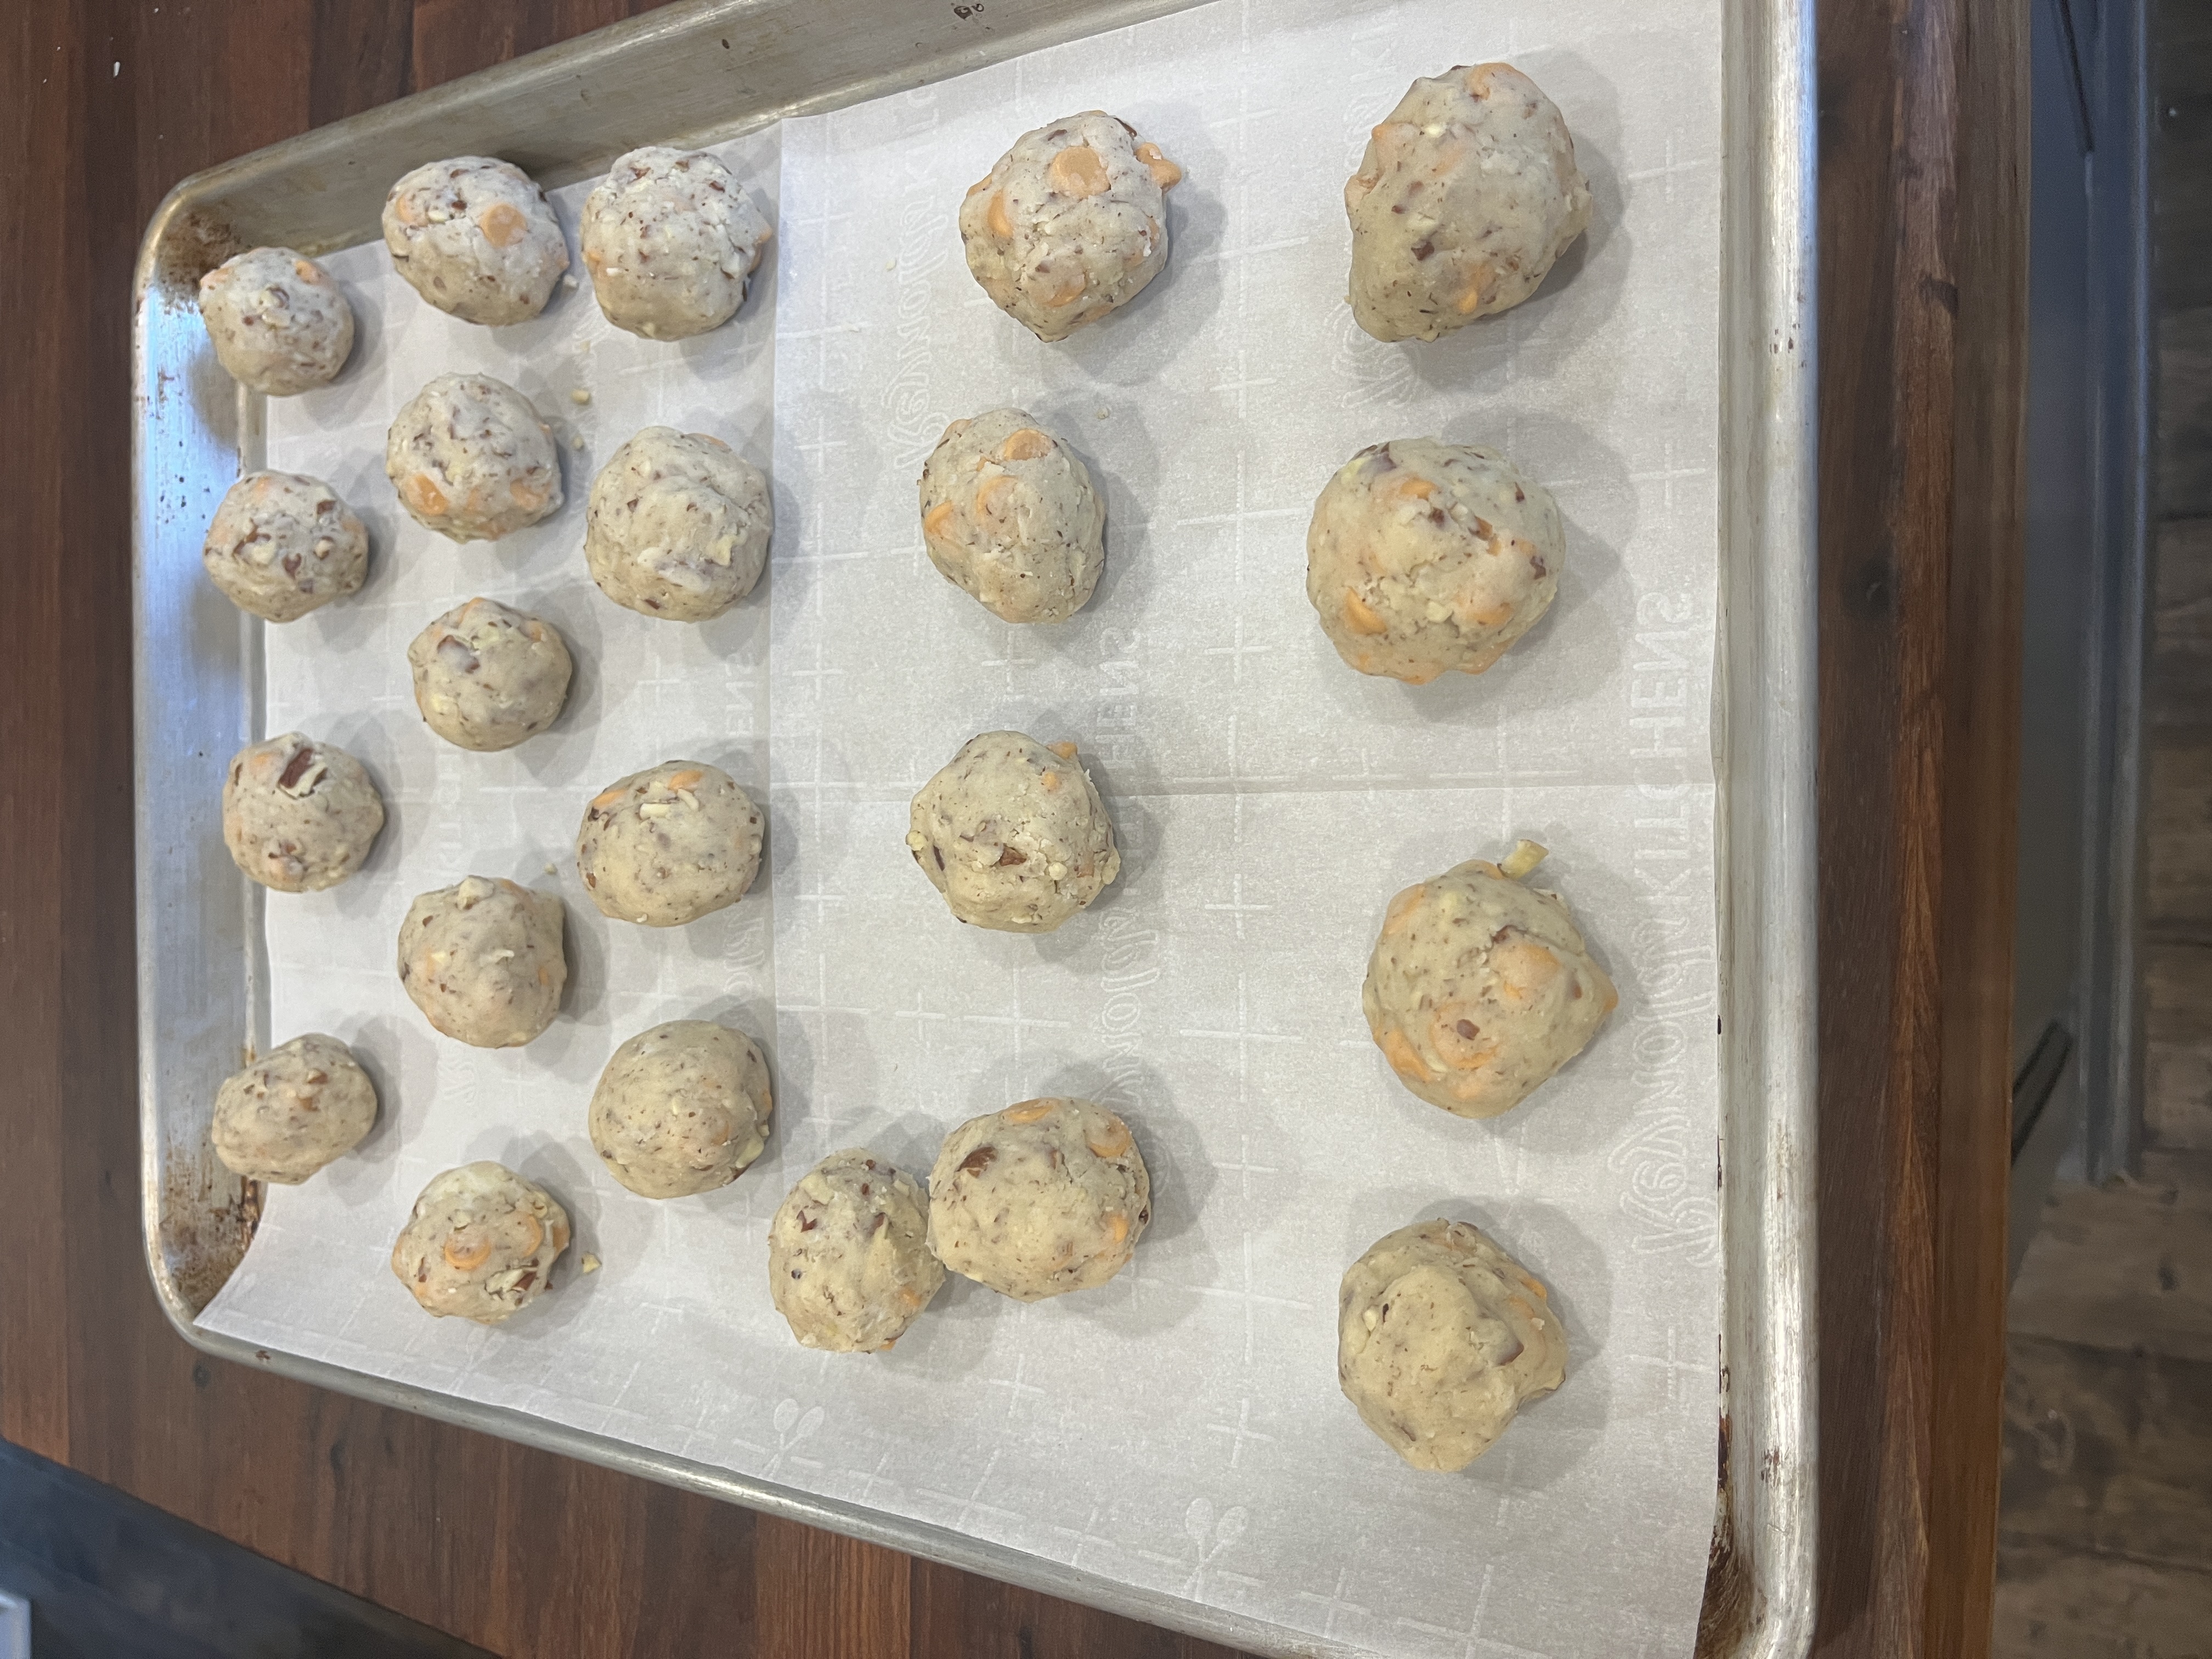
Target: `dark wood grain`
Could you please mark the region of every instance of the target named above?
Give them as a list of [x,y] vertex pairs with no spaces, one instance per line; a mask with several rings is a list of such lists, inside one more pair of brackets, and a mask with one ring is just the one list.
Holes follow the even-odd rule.
[[[0,193],[1,496],[11,507],[0,618],[0,1433],[398,1611],[507,1654],[661,1653],[984,1659],[1212,1658],[1220,1650],[897,1555],[200,1358],[167,1330],[143,1279],[137,1208],[131,872],[127,288],[139,228],[167,186],[197,168],[623,15],[621,0],[46,0],[0,9],[0,127],[10,174]],[[1828,0],[1822,9],[1823,1650],[1839,1655],[1976,1654],[1985,1646],[2002,1301],[1979,1298],[2002,1253],[2002,1120],[2014,660],[2021,198],[2017,0]]]
[[2010,964],[2019,735],[2021,483],[2025,368],[2027,7],[2012,0],[1832,0],[1820,6],[1820,994],[1821,1601],[1818,1651],[1835,1656],[1975,1656],[1989,1651],[2003,1365],[2004,1207],[2008,1145]]

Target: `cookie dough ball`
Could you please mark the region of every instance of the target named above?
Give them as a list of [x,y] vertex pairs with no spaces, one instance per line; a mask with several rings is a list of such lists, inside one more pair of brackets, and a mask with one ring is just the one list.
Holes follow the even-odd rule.
[[772,1299],[802,1346],[844,1352],[886,1351],[907,1331],[942,1286],[945,1269],[929,1249],[929,1200],[914,1181],[864,1147],[832,1153],[800,1180],[781,1205],[769,1228],[769,1282]]
[[1050,933],[1091,903],[1119,875],[1120,858],[1103,802],[1069,741],[1047,746],[1020,732],[994,731],[970,739],[913,799],[907,843],[916,862],[959,921],[998,931],[1033,933]]
[[1369,1029],[1401,1082],[1419,1098],[1464,1118],[1496,1117],[1516,1105],[1586,1046],[1618,1002],[1617,991],[1594,960],[1559,896],[1527,888],[1522,880],[1545,855],[1545,848],[1523,841],[1503,866],[1474,860],[1394,896],[1370,962],[1362,996]]
[[210,1134],[216,1154],[227,1169],[250,1179],[286,1185],[300,1184],[357,1145],[373,1127],[379,1106],[374,1085],[344,1043],[326,1035],[307,1034],[288,1042],[226,1079],[217,1095]]
[[1403,1228],[1377,1241],[1346,1273],[1340,1285],[1339,1371],[1341,1388],[1372,1431],[1415,1469],[1455,1473],[1480,1455],[1498,1439],[1526,1401],[1556,1389],[1565,1377],[1566,1347],[1563,1328],[1548,1305],[1547,1289],[1481,1231],[1466,1224],[1435,1218]]
[[392,188],[382,212],[382,233],[396,270],[430,305],[469,322],[494,326],[524,322],[540,314],[569,261],[565,238],[540,188],[522,170],[497,159],[465,156],[427,164],[403,176]]
[[958,218],[969,270],[995,303],[1045,342],[1057,342],[1133,299],[1166,264],[1170,245],[1164,193],[1182,178],[1182,169],[1122,121],[1091,110],[1024,134],[984,179],[969,190]]
[[611,918],[657,927],[683,925],[733,903],[749,890],[759,870],[765,823],[762,813],[726,774],[703,763],[674,760],[621,779],[591,800],[575,842],[577,870],[599,909]]
[[219,362],[235,380],[268,396],[292,396],[327,383],[337,376],[351,352],[356,325],[349,302],[320,265],[289,248],[263,246],[234,257],[201,277],[198,287],[201,314]]
[[737,312],[772,230],[730,171],[711,155],[650,145],[620,156],[585,203],[580,229],[581,252],[601,310],[610,323],[631,333],[656,340],[678,340],[717,328]]
[[562,474],[550,429],[520,392],[489,375],[450,373],[431,380],[399,413],[387,431],[386,467],[404,507],[420,525],[458,542],[499,538],[540,521],[558,510],[563,501]]
[[1361,672],[1423,685],[1447,671],[1481,674],[1542,617],[1553,603],[1565,551],[1563,526],[1552,495],[1496,452],[1415,438],[1364,448],[1333,477],[1317,500],[1309,529],[1307,592],[1329,640],[1346,663]]
[[1062,622],[1088,601],[1103,571],[1104,507],[1081,459],[1023,410],[1003,409],[950,424],[929,458],[919,483],[926,551],[939,571],[1003,620],[1016,623]]
[[217,587],[239,607],[272,623],[289,623],[336,599],[357,592],[365,580],[368,551],[368,536],[359,519],[328,484],[310,477],[275,471],[257,471],[242,477],[225,495],[210,525],[203,548],[203,564]]
[[548,623],[479,596],[436,619],[413,639],[407,652],[416,704],[426,723],[442,738],[463,749],[488,753],[509,749],[549,727],[562,709],[572,672],[572,660],[561,634]]
[[1559,112],[1528,78],[1506,64],[1489,64],[1415,81],[1390,117],[1375,128],[1358,171],[1344,187],[1353,241],[1348,297],[1358,325],[1379,340],[1430,339],[1530,298],[1559,258],[1588,227],[1591,205],[1588,185],[1575,160],[1573,143]]
[[449,1037],[479,1048],[520,1047],[546,1030],[557,1012],[567,975],[563,941],[563,910],[558,896],[533,891],[507,879],[470,876],[451,887],[422,894],[412,902],[398,933],[398,973],[407,994],[434,1028]]
[[499,1324],[539,1297],[549,1287],[551,1267],[570,1241],[570,1224],[565,1208],[543,1188],[496,1162],[479,1161],[447,1170],[434,1177],[422,1191],[392,1250],[392,1270],[426,1311],[436,1316],[461,1316],[485,1325]]
[[230,762],[222,795],[222,818],[224,842],[241,872],[263,885],[284,892],[321,890],[349,878],[366,860],[386,818],[380,795],[362,765],[345,750],[295,732],[246,746]]
[[617,450],[592,483],[587,503],[585,555],[592,577],[608,599],[643,616],[683,622],[702,622],[721,615],[753,590],[765,562],[773,526],[772,505],[764,476],[714,437],[657,426],[642,430]]
[[1127,1264],[1150,1218],[1149,1176],[1127,1122],[1108,1108],[1089,1100],[1061,1097],[1030,1100],[968,1121],[947,1137],[932,1173],[928,1243],[950,1269],[1018,1300],[1031,1301],[1106,1284]]
[[590,1104],[587,1125],[592,1143],[611,1175],[629,1190],[649,1199],[669,1199],[711,1191],[727,1184],[758,1158],[765,1144],[772,1104],[768,1067],[756,1044],[744,1034],[708,1021],[676,1021],[658,1025],[623,1042],[605,1066]]

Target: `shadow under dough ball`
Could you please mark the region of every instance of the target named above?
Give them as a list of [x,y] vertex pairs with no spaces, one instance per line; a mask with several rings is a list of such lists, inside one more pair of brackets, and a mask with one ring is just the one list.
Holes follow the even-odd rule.
[[773,229],[744,193],[741,182],[717,159],[709,154],[649,145],[619,156],[586,201],[580,224],[581,254],[602,313],[613,325],[648,339],[676,341],[720,327],[738,311]]
[[823,1351],[872,1352],[888,1350],[908,1329],[940,1289],[946,1272],[927,1244],[929,1199],[913,1180],[865,1147],[832,1153],[794,1184],[770,1222],[769,1277],[772,1300],[801,1346]]
[[1149,1175],[1129,1127],[1118,1115],[1097,1103],[1072,1097],[1030,1100],[963,1123],[945,1139],[930,1177],[929,1243],[946,1267],[1018,1300],[1032,1301],[1104,1285],[1127,1266],[1151,1217]]
[[507,879],[470,876],[451,887],[421,894],[411,903],[398,933],[398,967],[403,987],[434,1029],[459,1042],[480,1048],[520,1047],[543,1032],[556,1016],[567,975],[563,938],[564,914],[559,897],[534,891]]
[[773,511],[766,478],[718,438],[657,426],[644,428],[619,448],[595,477],[587,500],[585,556],[593,581],[609,599],[643,616],[678,622],[704,622],[723,614],[753,590],[764,567],[773,531]]
[[467,322],[487,325],[513,325],[538,316],[569,263],[566,240],[541,189],[522,170],[495,158],[464,155],[428,164],[406,173],[392,185],[381,214],[382,235],[396,270],[428,303]]
[[573,671],[572,659],[560,632],[546,622],[479,596],[434,620],[410,642],[407,653],[415,699],[422,719],[439,737],[465,750],[491,753],[512,748],[550,726],[563,708]]
[[1124,122],[1103,112],[1089,110],[1024,133],[965,197],[957,217],[969,269],[994,302],[1044,342],[1055,342],[1112,313],[1141,291],[1166,264],[1170,246],[1164,192],[1182,179],[1182,170]]
[[251,1179],[289,1185],[300,1184],[356,1146],[373,1127],[379,1107],[374,1084],[344,1043],[326,1035],[312,1033],[294,1038],[228,1078],[218,1092],[211,1125],[211,1140],[219,1158],[233,1172]]
[[368,540],[362,521],[325,482],[302,475],[264,471],[246,474],[224,494],[203,544],[203,566],[218,589],[240,608],[274,623],[289,623],[331,601],[358,591],[366,578]]
[[1339,1370],[1340,1386],[1369,1427],[1413,1468],[1455,1473],[1487,1451],[1528,1401],[1555,1390],[1565,1378],[1566,1343],[1545,1286],[1476,1227],[1436,1218],[1415,1224],[1379,1239],[1346,1271],[1340,1288]]
[[1375,127],[1358,169],[1344,186],[1353,242],[1348,295],[1358,326],[1379,340],[1427,340],[1521,303],[1534,295],[1556,261],[1588,226],[1592,203],[1565,119],[1532,81],[1507,64],[1488,64],[1415,80],[1391,115]]
[[959,921],[1000,932],[1035,933],[1050,933],[1092,902],[1120,874],[1120,857],[1104,804],[1069,741],[1048,747],[1020,732],[994,732],[972,738],[914,797],[906,843],[916,863]]
[[198,289],[200,313],[217,359],[234,379],[254,391],[276,397],[296,395],[336,379],[349,356],[356,331],[352,308],[342,291],[319,264],[289,248],[262,246],[233,257],[200,278]]
[[950,423],[926,464],[918,485],[926,550],[938,571],[1003,620],[1017,623],[1063,622],[1089,600],[1103,570],[1105,508],[1085,465],[1064,442],[1039,426],[1027,412],[1009,407]]
[[1412,438],[1368,447],[1334,474],[1316,500],[1308,533],[1307,594],[1333,647],[1357,671],[1422,685],[1449,671],[1480,675],[1493,665],[1550,609],[1565,559],[1565,528],[1551,494],[1495,451]]
[[656,1026],[620,1044],[604,1068],[588,1109],[588,1130],[592,1144],[611,1174],[630,1191],[650,1199],[670,1199],[712,1191],[727,1184],[761,1156],[773,1107],[768,1067],[757,1047],[744,1034],[708,1021],[674,1021]]
[[243,748],[231,760],[222,794],[222,822],[224,842],[239,869],[257,883],[283,892],[301,892],[324,890],[350,878],[366,860],[386,819],[380,795],[362,763],[341,748],[291,732]]
[[750,799],[725,772],[702,763],[677,759],[623,778],[593,798],[584,816],[576,841],[576,868],[596,906],[611,918],[651,927],[681,926],[733,903],[749,890],[760,867],[765,819]]
[[433,379],[400,410],[386,432],[386,470],[406,512],[422,526],[458,542],[495,539],[538,522],[557,511],[564,501],[560,463],[550,428],[519,391],[488,375],[450,373]]
[[1528,888],[1522,880],[1546,855],[1544,848],[1522,841],[1503,865],[1473,860],[1394,896],[1371,955],[1361,995],[1370,1034],[1400,1079],[1417,1097],[1459,1116],[1479,1119],[1497,1116],[1516,1106],[1586,1047],[1619,1001],[1613,985],[1592,957],[1559,895]]
[[563,1206],[541,1187],[495,1161],[479,1161],[441,1172],[424,1187],[392,1249],[391,1269],[422,1307],[435,1317],[459,1316],[486,1325],[501,1324],[550,1288],[550,1271],[571,1238],[569,1218]]

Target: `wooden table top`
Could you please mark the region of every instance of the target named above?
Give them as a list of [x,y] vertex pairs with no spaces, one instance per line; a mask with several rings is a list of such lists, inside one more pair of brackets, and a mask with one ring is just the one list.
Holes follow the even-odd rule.
[[[167,1329],[147,1284],[139,1228],[132,896],[128,289],[140,230],[166,190],[194,170],[645,9],[611,0],[25,0],[0,20],[0,498],[9,507],[0,597],[0,1434],[397,1611],[503,1653],[1047,1659],[1220,1655],[1226,1650],[765,1516],[200,1358]],[[2021,0],[1823,0],[1820,10],[1822,123],[1822,1613],[1821,1653],[1972,1655],[1986,1651],[2002,1373],[2013,796],[2017,751],[2019,447],[2024,330],[2026,6]]]

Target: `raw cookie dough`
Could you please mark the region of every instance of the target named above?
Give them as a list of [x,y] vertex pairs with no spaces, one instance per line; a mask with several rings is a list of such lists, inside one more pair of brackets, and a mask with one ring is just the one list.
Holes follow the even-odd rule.
[[744,194],[741,184],[719,160],[708,154],[649,145],[620,156],[585,203],[580,229],[581,251],[601,311],[611,323],[631,333],[656,340],[680,339],[710,331],[732,318],[744,301],[749,276],[758,264],[772,228]]
[[1090,110],[1024,134],[983,179],[970,188],[957,216],[969,268],[993,301],[1043,341],[1057,342],[1129,301],[1165,266],[1170,244],[1164,192],[1182,179],[1182,170],[1125,123],[1099,111]]
[[1423,685],[1448,670],[1481,674],[1542,617],[1554,599],[1565,549],[1563,526],[1553,496],[1495,451],[1414,438],[1369,446],[1336,471],[1316,501],[1308,534],[1307,591],[1324,631],[1344,660],[1359,672]]
[[642,430],[616,451],[592,485],[587,504],[585,553],[591,576],[608,599],[641,615],[683,622],[702,622],[723,614],[753,589],[765,563],[774,520],[765,477],[719,439],[655,425]]
[[1547,1289],[1486,1236],[1468,1224],[1433,1218],[1403,1228],[1380,1239],[1347,1270],[1340,1284],[1339,1371],[1341,1388],[1372,1431],[1414,1469],[1456,1472],[1482,1455],[1504,1431],[1523,1404],[1559,1387],[1565,1376],[1566,1346],[1563,1328],[1548,1305]]
[[289,248],[259,247],[234,257],[201,276],[198,286],[200,312],[219,362],[235,380],[268,396],[292,396],[327,383],[338,374],[349,356],[356,326],[349,301],[319,264]]
[[1613,985],[1589,955],[1559,896],[1528,888],[1522,880],[1546,854],[1544,848],[1522,841],[1504,866],[1473,860],[1393,897],[1368,968],[1362,998],[1370,1031],[1403,1084],[1419,1098],[1464,1118],[1493,1118],[1516,1105],[1586,1046],[1619,1000]]
[[286,893],[320,890],[349,878],[364,862],[386,818],[380,795],[362,763],[341,749],[293,732],[242,748],[231,760],[222,794],[222,820],[224,842],[241,872],[264,885]]
[[962,1124],[945,1141],[930,1177],[929,1244],[947,1267],[1012,1297],[1028,1302],[1105,1284],[1127,1264],[1150,1218],[1150,1177],[1129,1127],[1118,1115],[1093,1101],[1063,1097],[1029,1100]]
[[939,571],[1003,620],[1015,623],[1061,622],[1088,601],[1103,571],[1104,506],[1081,459],[1022,410],[1002,409],[949,424],[927,463],[920,480],[920,503],[927,552]]
[[559,630],[537,618],[480,596],[434,620],[410,642],[407,653],[416,704],[424,720],[440,737],[461,748],[484,753],[509,749],[547,728],[562,711],[572,674],[572,660]]
[[590,1104],[587,1126],[593,1147],[616,1180],[647,1199],[669,1199],[711,1191],[727,1184],[758,1158],[765,1144],[772,1104],[769,1072],[758,1048],[747,1036],[710,1021],[666,1022],[630,1038],[617,1048],[603,1071]]
[[496,538],[538,522],[558,510],[564,500],[560,465],[549,427],[520,392],[489,375],[449,373],[432,380],[399,413],[386,432],[386,469],[406,511],[420,524],[457,542]]
[[524,322],[540,314],[569,261],[565,238],[540,188],[520,169],[497,159],[464,155],[428,164],[408,173],[392,187],[381,215],[383,237],[398,273],[432,306],[469,322],[493,326]]
[[886,1351],[904,1334],[941,1288],[945,1270],[928,1246],[929,1200],[912,1179],[864,1147],[832,1153],[798,1182],[779,1207],[769,1226],[769,1283],[772,1299],[802,1346],[844,1352]]
[[680,926],[733,903],[748,890],[759,870],[765,822],[759,810],[726,773],[702,763],[673,759],[620,780],[592,799],[580,828],[576,843],[577,870],[596,905],[609,917],[653,927]]
[[1119,874],[1120,858],[1104,805],[1069,741],[1048,747],[1018,732],[992,732],[972,738],[913,799],[907,846],[957,920],[997,931],[1039,934],[1054,930],[1094,900]]
[[481,1048],[520,1046],[545,1030],[558,1011],[567,973],[563,942],[564,910],[557,896],[533,891],[508,879],[470,876],[451,887],[422,894],[412,902],[398,933],[398,974],[410,997],[438,1031]]
[[248,1178],[290,1186],[302,1182],[357,1145],[373,1127],[379,1106],[374,1084],[343,1042],[324,1034],[307,1034],[284,1043],[226,1079],[217,1094],[210,1134],[216,1154],[227,1169]]
[[479,1161],[444,1171],[425,1186],[392,1250],[392,1270],[425,1310],[437,1316],[461,1316],[488,1325],[501,1323],[542,1294],[549,1286],[551,1267],[570,1241],[570,1224],[565,1208],[543,1188],[495,1161]]
[[273,471],[246,474],[227,491],[212,520],[202,549],[204,566],[219,590],[240,608],[272,623],[288,623],[362,586],[367,568],[369,542],[360,520],[327,483],[312,477]]
[[1561,113],[1527,76],[1505,64],[1488,64],[1415,80],[1396,109],[1377,127],[1343,194],[1353,235],[1349,298],[1358,325],[1379,340],[1427,339],[1519,304],[1534,293],[1558,258],[1589,226],[1591,198]]

